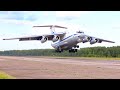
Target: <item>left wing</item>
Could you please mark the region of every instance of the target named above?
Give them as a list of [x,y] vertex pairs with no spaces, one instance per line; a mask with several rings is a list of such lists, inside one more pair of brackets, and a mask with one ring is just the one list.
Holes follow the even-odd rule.
[[44,37],[45,39],[45,37],[49,39],[47,40],[53,40],[53,39],[55,35],[60,37],[61,38],[67,33],[56,33],[54,34],[50,34],[42,35],[34,36],[20,37],[16,38],[12,38],[2,39],[5,40],[10,40],[19,39],[19,41],[23,41],[36,40],[40,40]]
[[85,40],[86,42],[89,41],[90,43],[91,44],[104,42],[115,43],[114,41],[107,40],[99,38],[93,37],[94,36],[85,35],[85,37],[83,37],[87,40]]

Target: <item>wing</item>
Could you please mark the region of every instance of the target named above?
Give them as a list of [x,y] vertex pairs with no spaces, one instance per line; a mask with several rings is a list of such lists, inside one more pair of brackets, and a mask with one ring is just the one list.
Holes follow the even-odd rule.
[[47,37],[49,39],[47,40],[52,40],[56,34],[58,36],[61,38],[67,33],[57,33],[55,34],[48,34],[44,35],[32,36],[23,37],[13,38],[7,38],[2,40],[10,40],[19,39],[19,41],[23,41],[36,40],[40,40],[44,37]]
[[19,39],[19,41],[23,41],[34,40],[41,40],[42,38],[42,36],[30,36],[26,37],[22,37],[12,38],[7,38],[2,40],[10,40]]
[[87,35],[84,36],[88,39],[89,42],[90,40],[90,44],[99,43],[104,42],[115,43],[114,41],[107,40],[95,37]]
[[116,43],[114,41],[104,40],[105,39],[96,38],[100,41],[102,41],[112,43]]

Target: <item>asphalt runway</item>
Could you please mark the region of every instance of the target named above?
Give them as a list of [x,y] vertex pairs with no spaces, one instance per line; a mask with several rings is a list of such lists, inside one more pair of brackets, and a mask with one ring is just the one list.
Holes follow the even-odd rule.
[[65,58],[47,57],[24,57],[6,56],[0,56],[0,71],[3,71],[17,78],[18,79],[120,79],[120,60],[97,60],[93,59],[77,58]]

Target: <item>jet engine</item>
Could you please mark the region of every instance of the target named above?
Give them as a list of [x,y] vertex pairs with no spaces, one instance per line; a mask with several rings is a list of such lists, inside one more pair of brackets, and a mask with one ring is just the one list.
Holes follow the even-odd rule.
[[93,38],[90,40],[90,44],[94,44],[98,42],[99,40],[95,38]]
[[55,35],[53,39],[51,40],[54,42],[58,41],[60,38],[59,36]]
[[98,40],[98,43],[102,43],[102,40]]
[[41,43],[43,43],[47,41],[48,39],[48,38],[43,36],[41,40]]
[[91,38],[90,37],[86,37],[81,41],[84,43],[88,42]]

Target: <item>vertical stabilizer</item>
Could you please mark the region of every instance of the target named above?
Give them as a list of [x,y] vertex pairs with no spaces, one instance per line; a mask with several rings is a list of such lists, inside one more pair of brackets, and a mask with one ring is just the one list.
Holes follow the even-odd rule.
[[50,28],[51,29],[51,33],[54,34],[55,34],[55,28],[53,24]]

